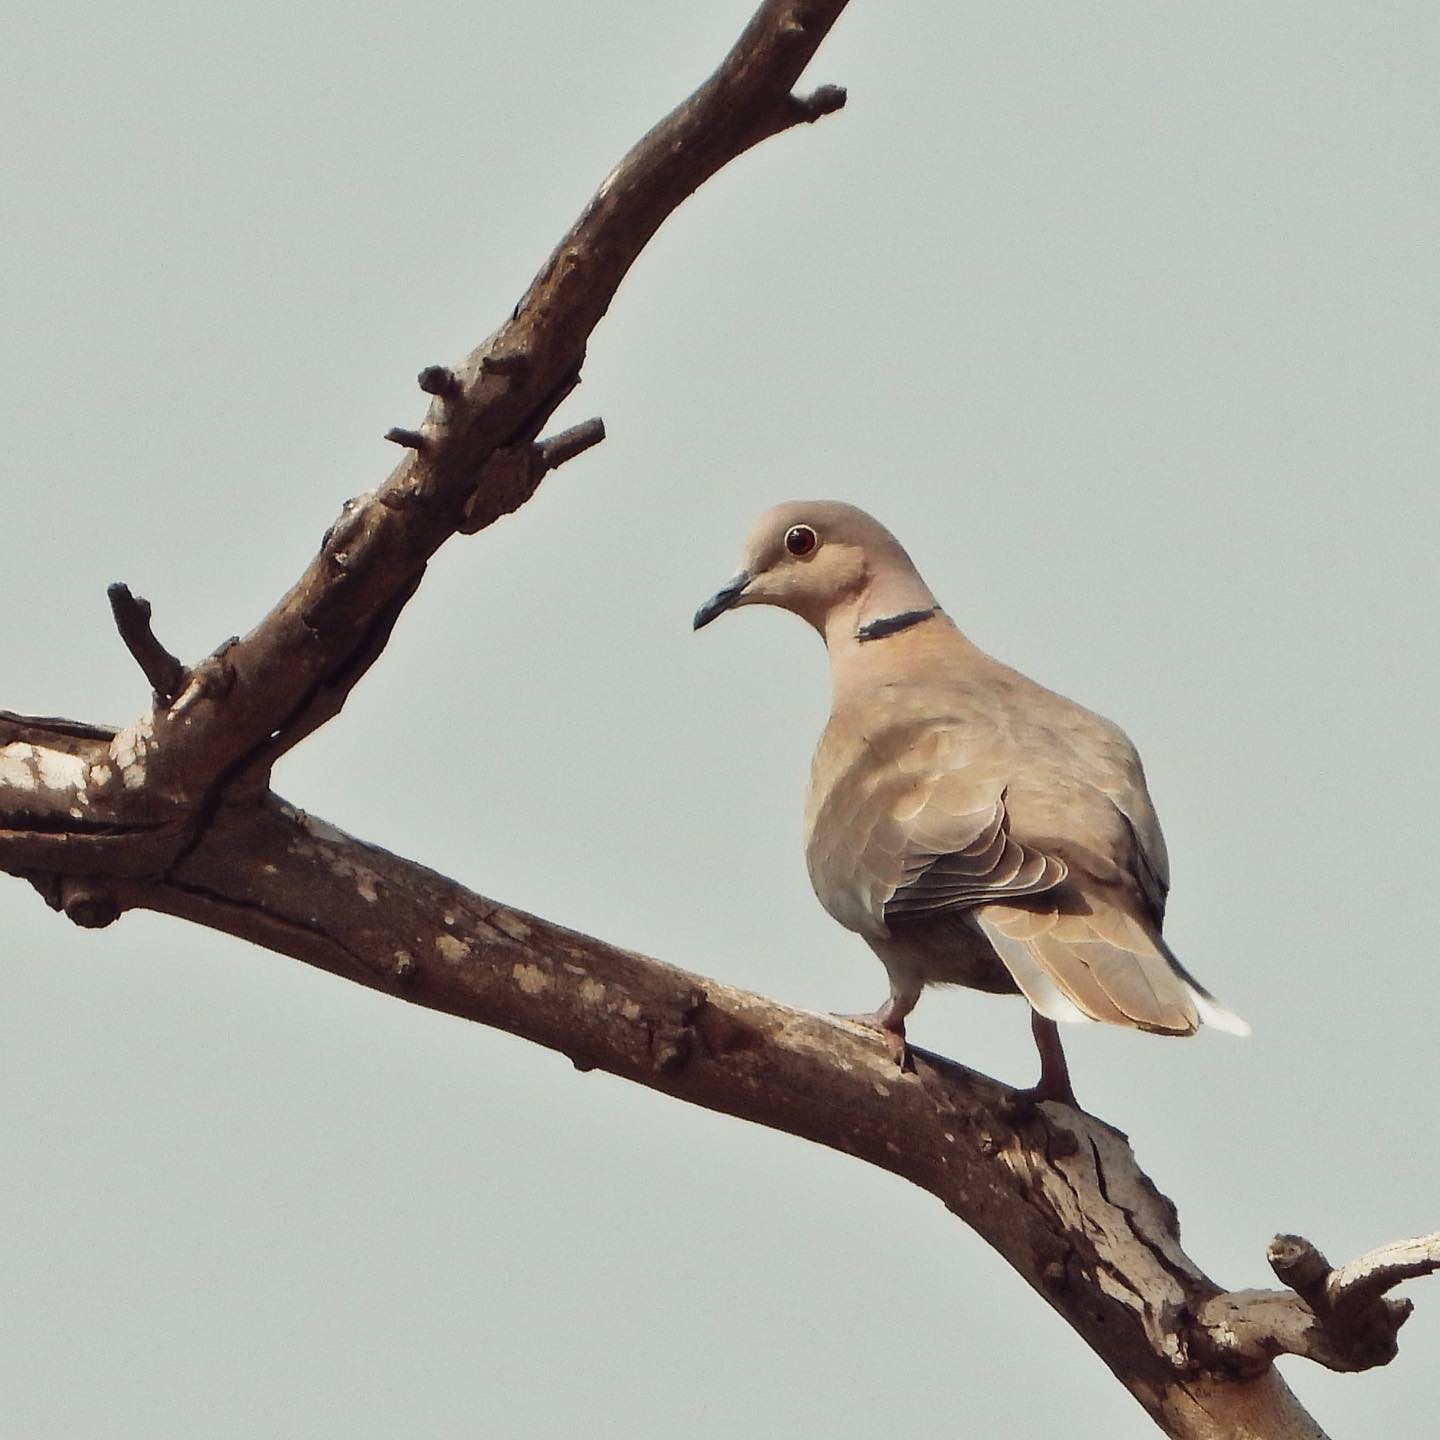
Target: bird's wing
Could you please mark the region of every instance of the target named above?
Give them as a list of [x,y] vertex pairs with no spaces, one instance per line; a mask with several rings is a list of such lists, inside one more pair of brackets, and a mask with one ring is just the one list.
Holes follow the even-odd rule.
[[1156,923],[1163,920],[1170,883],[1169,859],[1163,834],[1147,785],[1139,755],[1126,735],[1107,720],[1103,724],[1113,733],[1111,755],[1093,782],[1124,822],[1132,842],[1129,868]]
[[1137,750],[1124,731],[1105,718],[1017,675],[1006,691],[1005,722],[1016,742],[1008,780],[1012,825],[1019,840],[1055,850],[1071,867],[1103,880],[1121,876],[1156,927],[1163,919],[1170,880],[1166,846]]
[[871,936],[885,936],[892,921],[914,921],[981,902],[1036,893],[1057,884],[1067,872],[1064,862],[1011,836],[1001,773],[976,752],[974,733],[966,735],[945,724],[928,721],[895,727],[849,747],[839,757],[823,748],[818,756],[806,853],[812,880],[822,904],[842,923]]
[[939,912],[1049,890],[1066,876],[1065,862],[1016,841],[1010,832],[1004,793],[972,810],[955,811],[952,806],[969,804],[974,798],[964,785],[950,785],[942,778],[906,826],[898,882],[883,906],[885,922],[932,917]]

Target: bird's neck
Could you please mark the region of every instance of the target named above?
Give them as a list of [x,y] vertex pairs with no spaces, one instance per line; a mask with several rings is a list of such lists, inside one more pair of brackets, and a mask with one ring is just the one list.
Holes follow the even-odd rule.
[[935,598],[922,579],[912,569],[871,577],[865,585],[830,608],[824,618],[823,635],[832,660],[858,646],[879,644],[939,611]]
[[936,609],[922,620],[868,640],[849,634],[838,637],[834,644],[828,645],[832,712],[858,704],[873,706],[877,693],[897,694],[914,684],[933,684],[941,674],[958,683],[985,663],[985,654],[966,638],[942,609]]
[[841,707],[881,689],[905,684],[965,665],[982,655],[939,607],[930,591],[916,578],[913,586],[864,597],[842,614],[839,607],[827,618],[825,636],[832,678],[832,707]]

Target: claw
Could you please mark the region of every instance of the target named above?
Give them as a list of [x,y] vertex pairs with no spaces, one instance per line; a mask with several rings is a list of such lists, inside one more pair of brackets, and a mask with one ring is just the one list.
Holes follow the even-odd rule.
[[892,1007],[888,1004],[875,1011],[859,1014],[836,1014],[835,1018],[861,1026],[878,1034],[884,1042],[891,1057],[902,1072],[912,1072],[914,1068],[906,1040],[904,1020],[894,1018]]

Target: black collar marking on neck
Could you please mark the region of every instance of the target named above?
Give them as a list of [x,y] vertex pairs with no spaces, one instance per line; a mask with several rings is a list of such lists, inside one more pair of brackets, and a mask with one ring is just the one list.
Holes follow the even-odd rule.
[[939,612],[938,604],[927,609],[909,611],[871,621],[857,629],[855,638],[862,643],[884,638],[909,628],[930,618]]

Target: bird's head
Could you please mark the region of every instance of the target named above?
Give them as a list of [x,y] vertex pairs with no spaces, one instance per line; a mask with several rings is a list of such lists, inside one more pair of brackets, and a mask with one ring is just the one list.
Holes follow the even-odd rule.
[[935,601],[899,542],[871,516],[853,506],[833,501],[799,501],[780,504],[759,517],[746,540],[739,572],[696,611],[693,627],[698,630],[726,611],[743,605],[766,604],[790,610],[827,637],[839,617],[851,631],[880,616],[935,607]]

